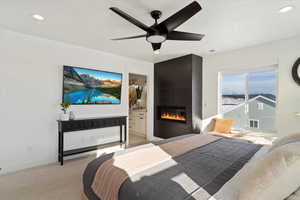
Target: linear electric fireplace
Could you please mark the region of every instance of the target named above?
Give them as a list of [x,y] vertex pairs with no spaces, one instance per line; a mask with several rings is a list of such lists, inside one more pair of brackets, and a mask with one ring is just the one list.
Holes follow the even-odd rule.
[[154,136],[165,139],[169,138],[194,133],[200,133],[201,126],[202,112],[202,58],[195,55],[188,55],[178,58],[176,58],[158,63],[155,64],[154,71]]
[[186,108],[184,107],[166,106],[158,106],[158,116],[157,116],[159,120],[167,120],[177,122],[181,122],[186,123],[187,119]]

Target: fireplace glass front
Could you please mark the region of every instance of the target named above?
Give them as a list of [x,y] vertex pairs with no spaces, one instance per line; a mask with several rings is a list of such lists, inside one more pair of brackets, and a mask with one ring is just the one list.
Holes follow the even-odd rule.
[[166,106],[165,106],[158,106],[158,119],[161,120],[167,120],[177,122],[181,122],[186,123],[187,120],[186,109],[185,107]]

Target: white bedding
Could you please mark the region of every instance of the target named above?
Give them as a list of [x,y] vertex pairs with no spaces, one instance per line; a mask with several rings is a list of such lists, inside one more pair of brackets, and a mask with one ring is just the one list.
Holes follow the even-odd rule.
[[300,200],[300,187],[298,190],[289,197],[285,200]]
[[268,133],[253,132],[237,133],[233,133],[225,134],[213,132],[209,132],[208,134],[210,134],[226,138],[234,139],[242,141],[246,141],[251,143],[263,145],[271,146],[273,143],[278,137],[277,138],[274,134]]
[[[270,147],[266,146],[264,146],[259,150],[243,168],[230,180],[212,197],[208,200],[238,200],[238,199],[240,184],[243,178],[247,175],[247,171],[251,168],[254,167],[257,160],[261,159],[264,154],[268,153],[268,151]],[[295,200],[297,199],[293,199],[291,200]]]
[[[268,152],[271,147],[265,146],[260,149],[244,167],[230,180],[212,197],[208,199],[211,200],[239,200],[240,185],[244,177],[247,176],[247,173],[250,169],[254,168],[258,160],[263,159],[263,155],[268,153]],[[300,200],[300,186],[299,189],[289,196],[288,198],[284,199],[285,200]]]

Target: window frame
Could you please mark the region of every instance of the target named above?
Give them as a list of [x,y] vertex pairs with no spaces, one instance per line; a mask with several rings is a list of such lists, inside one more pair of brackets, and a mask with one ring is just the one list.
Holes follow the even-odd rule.
[[[246,69],[237,69],[229,68],[226,70],[224,69],[219,71],[218,74],[218,81],[217,100],[217,109],[218,115],[222,116],[223,115],[222,108],[222,78],[224,75],[239,74],[243,74],[243,72],[246,76],[246,80],[248,80],[248,77],[249,73],[256,72],[260,72],[270,70],[277,70],[276,85],[277,86],[276,97],[277,97],[275,101],[276,105],[278,105],[278,92],[279,84],[278,75],[279,71],[278,64],[274,64],[270,65],[263,65],[263,67],[254,67]],[[248,91],[248,81],[246,81],[245,96],[245,104],[248,104],[249,100]],[[276,109],[276,115],[275,119],[277,122],[277,115],[278,109]]]
[[[217,82],[218,80],[217,87],[218,87],[216,92],[217,100],[217,109],[216,107],[217,115],[215,116],[224,117],[224,113],[222,111],[222,80],[223,82],[222,77],[227,74],[229,75],[232,74],[241,74],[243,73],[248,74],[252,72],[258,72],[270,70],[275,70],[277,71],[276,80],[276,85],[277,89],[275,94],[276,96],[275,105],[276,103],[275,118],[275,132],[278,133],[278,124],[277,122],[279,118],[278,116],[278,112],[279,88],[279,75],[280,73],[279,66],[278,62],[275,62],[271,64],[265,64],[259,65],[259,64],[239,66],[237,64],[235,67],[229,66],[218,66],[219,70],[217,72]],[[261,128],[260,124],[259,127]],[[246,99],[245,102],[247,102]],[[247,87],[246,90],[248,89]]]
[[[256,119],[249,119],[249,124],[248,122],[249,128],[257,129],[260,129],[260,120]],[[255,126],[251,127],[251,123],[252,121],[254,126],[255,122],[257,122],[257,127],[253,127]]]
[[262,111],[263,109],[264,111],[264,103],[258,102],[257,105],[257,109]]

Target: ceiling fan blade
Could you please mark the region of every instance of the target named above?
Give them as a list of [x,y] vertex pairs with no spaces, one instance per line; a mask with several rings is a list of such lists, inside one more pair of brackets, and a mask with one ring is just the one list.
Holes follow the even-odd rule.
[[138,27],[147,32],[150,30],[152,29],[143,23],[132,17],[126,13],[119,9],[115,7],[111,7],[110,9],[114,12],[116,13],[125,19]]
[[142,35],[140,35],[127,37],[117,38],[111,39],[114,40],[122,40],[133,39],[146,37],[146,34]]
[[197,1],[195,1],[193,2],[179,11],[162,22],[156,27],[160,30],[166,29],[165,28],[170,32],[172,31],[185,22],[197,13],[202,9],[200,5]]
[[152,45],[153,50],[155,51],[160,49],[162,44],[160,43],[151,43]]
[[168,33],[167,38],[167,40],[175,40],[192,41],[200,41],[205,35],[193,33],[183,32],[175,31],[171,31],[173,32]]

